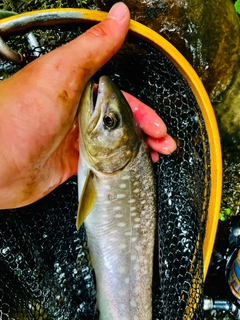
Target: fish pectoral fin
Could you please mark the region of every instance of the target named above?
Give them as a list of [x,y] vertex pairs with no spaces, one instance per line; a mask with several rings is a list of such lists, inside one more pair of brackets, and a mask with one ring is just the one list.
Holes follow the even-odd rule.
[[76,227],[78,231],[87,216],[91,211],[95,203],[97,197],[95,187],[93,181],[93,172],[89,171],[86,178],[81,196],[80,197],[78,208],[76,223]]

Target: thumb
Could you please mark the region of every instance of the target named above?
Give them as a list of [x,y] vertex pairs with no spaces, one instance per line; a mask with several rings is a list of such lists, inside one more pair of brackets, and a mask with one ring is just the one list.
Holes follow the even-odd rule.
[[80,67],[83,65],[88,69],[82,72],[89,73],[90,77],[103,65],[119,50],[122,45],[127,33],[129,25],[130,19],[130,15],[129,11],[127,7],[124,3],[120,2],[114,5],[109,12],[106,19],[102,22],[89,29],[81,36],[72,41],[66,49],[70,51],[72,56],[75,60],[77,55],[77,62]]
[[[130,14],[127,7],[124,3],[120,2],[114,5],[109,12],[105,20],[94,26],[78,37],[67,44],[57,49],[38,59],[40,65],[45,65],[44,69],[49,68],[52,86],[56,83],[56,87],[64,87],[75,93],[82,89],[95,72],[105,64],[121,47],[126,36],[128,30],[130,19]],[[62,85],[58,83],[62,81]]]

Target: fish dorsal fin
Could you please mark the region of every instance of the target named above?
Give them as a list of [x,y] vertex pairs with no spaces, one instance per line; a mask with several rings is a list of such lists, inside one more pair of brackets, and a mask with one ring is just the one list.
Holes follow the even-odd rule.
[[91,211],[92,210],[96,200],[96,192],[95,187],[93,181],[93,175],[92,171],[89,171],[86,177],[86,179],[80,197],[78,208],[76,223],[76,227],[78,231],[87,216]]

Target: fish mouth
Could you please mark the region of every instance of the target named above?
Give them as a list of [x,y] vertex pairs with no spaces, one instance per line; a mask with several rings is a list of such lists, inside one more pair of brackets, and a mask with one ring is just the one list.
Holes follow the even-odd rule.
[[92,81],[91,85],[90,98],[91,103],[90,104],[90,114],[92,115],[96,107],[98,95],[99,93],[98,89],[99,85],[97,83],[93,83]]
[[105,96],[106,90],[104,90],[105,86],[105,82],[104,78],[107,78],[103,76],[100,78],[98,83],[94,83],[93,79],[90,81],[89,96],[90,94],[88,101],[89,102],[88,109],[87,114],[88,112],[88,118],[87,133],[92,136],[101,125],[101,120],[107,104],[106,105]]
[[105,109],[105,108],[110,97],[112,93],[112,89],[111,84],[107,76],[101,76],[98,83],[93,83],[95,82],[91,81],[90,96],[90,113],[92,116],[95,110],[97,113],[97,109]]

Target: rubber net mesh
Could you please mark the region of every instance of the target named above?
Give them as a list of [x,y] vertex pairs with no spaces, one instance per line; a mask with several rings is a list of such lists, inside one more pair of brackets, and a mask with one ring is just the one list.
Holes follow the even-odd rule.
[[[96,81],[100,75],[108,75],[122,89],[134,95],[153,108],[162,118],[168,127],[168,131],[177,141],[177,151],[169,156],[160,156],[160,160],[155,166],[157,184],[158,228],[154,264],[153,295],[153,319],[202,319],[203,269],[203,257],[202,250],[210,191],[210,156],[207,131],[197,102],[187,82],[170,60],[154,47],[130,34],[118,54],[95,75]],[[75,229],[75,219],[77,207],[77,192],[76,175],[46,197],[29,206],[15,210],[0,210],[0,316],[2,320],[49,319],[98,319],[98,312],[96,308],[96,292],[93,271],[89,257],[86,236],[83,226],[78,233]],[[80,24],[33,30],[43,54],[68,41],[85,31],[86,26]],[[31,55],[25,36],[21,34],[4,38],[12,48]],[[0,61],[0,76],[2,80],[17,71],[19,67],[5,61]]]

